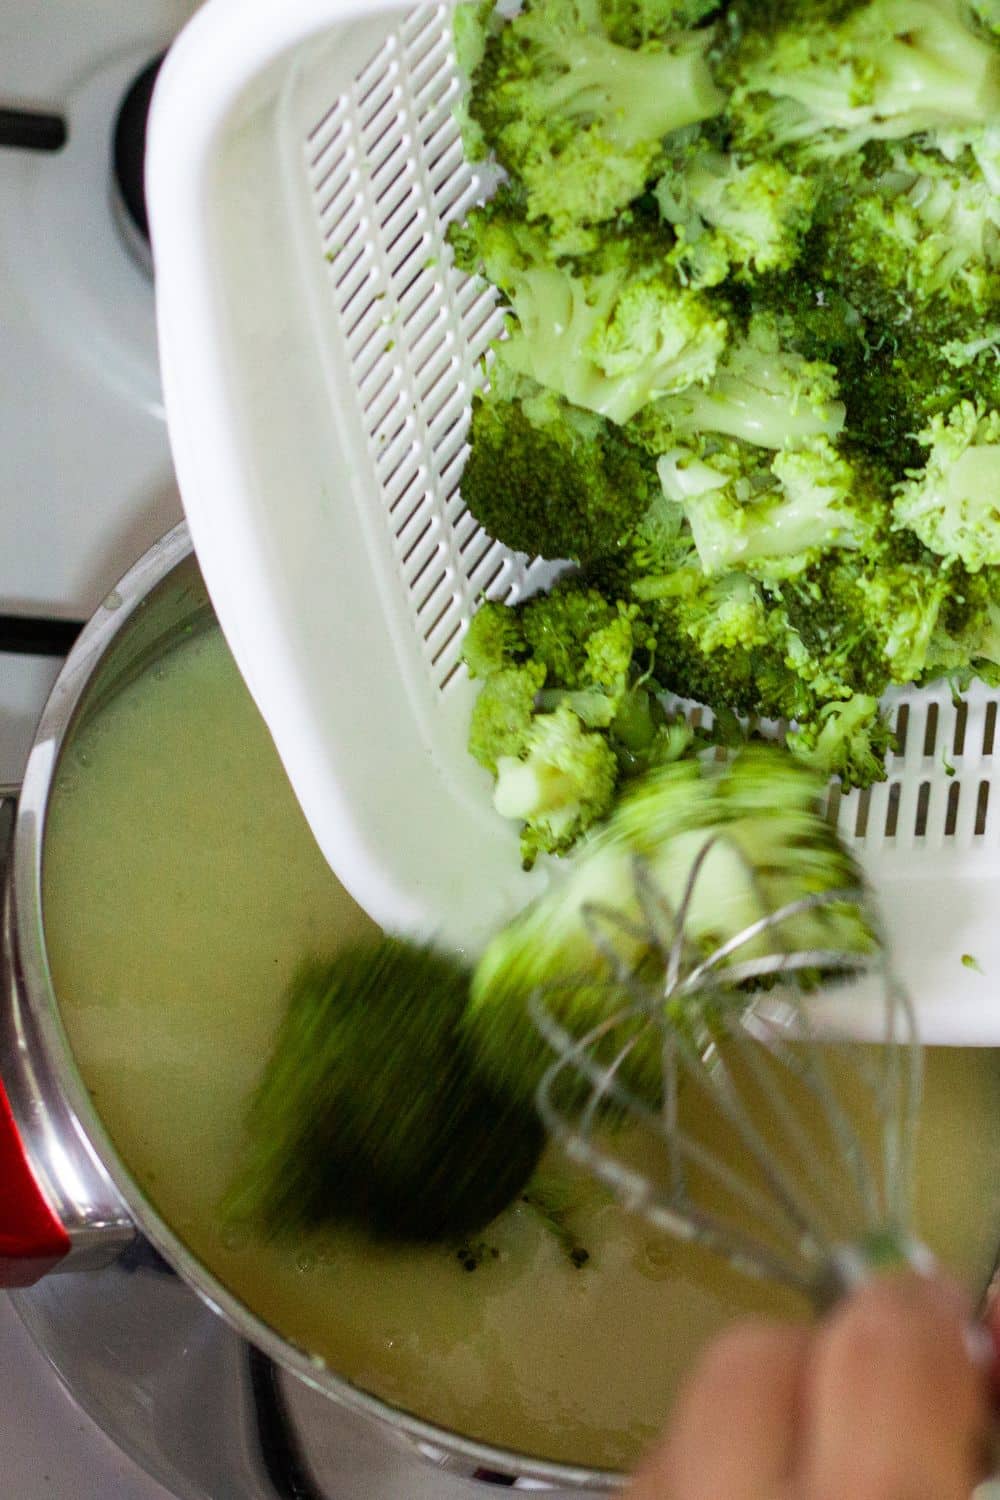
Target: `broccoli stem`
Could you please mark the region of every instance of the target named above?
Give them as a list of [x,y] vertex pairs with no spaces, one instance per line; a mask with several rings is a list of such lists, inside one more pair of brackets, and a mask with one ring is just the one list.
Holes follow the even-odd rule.
[[675,48],[650,47],[641,51],[622,47],[596,36],[580,34],[567,38],[560,56],[566,72],[545,89],[550,107],[576,117],[587,117],[599,109],[607,138],[625,149],[665,135],[718,114],[725,105],[725,94],[717,87],[704,54],[705,40]]

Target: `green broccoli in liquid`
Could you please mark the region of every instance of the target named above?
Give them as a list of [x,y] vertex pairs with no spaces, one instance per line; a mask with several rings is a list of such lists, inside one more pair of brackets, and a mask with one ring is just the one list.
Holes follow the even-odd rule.
[[430,1242],[469,1234],[485,1225],[520,1194],[534,1171],[546,1141],[531,1105],[499,1092],[467,1045],[462,1021],[469,999],[469,973],[458,960],[399,938],[386,937],[357,943],[331,958],[305,964],[293,982],[274,1047],[248,1113],[246,1150],[223,1210],[231,1220],[248,1222],[269,1238],[288,1238],[336,1222],[353,1222],[379,1238]]

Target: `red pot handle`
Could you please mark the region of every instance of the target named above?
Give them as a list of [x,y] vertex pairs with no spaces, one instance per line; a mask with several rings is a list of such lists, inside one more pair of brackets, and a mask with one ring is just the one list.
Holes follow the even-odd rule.
[[[0,1289],[29,1286],[60,1262],[70,1252],[69,1234],[41,1191],[29,1164],[3,1084],[0,1079]],[[0,790],[0,895],[16,803],[16,791],[3,786]]]
[[30,1286],[57,1265],[70,1251],[69,1235],[46,1201],[29,1166],[3,1085],[0,1082],[0,1289]]
[[[95,1271],[111,1263],[135,1242],[136,1230],[132,1216],[85,1137],[63,1093],[57,1073],[46,1054],[37,1021],[20,982],[20,968],[14,957],[0,955],[0,1134],[0,1289],[31,1286],[51,1270]],[[3,870],[11,838],[16,792],[0,785],[0,950],[9,934],[16,934],[13,892]]]

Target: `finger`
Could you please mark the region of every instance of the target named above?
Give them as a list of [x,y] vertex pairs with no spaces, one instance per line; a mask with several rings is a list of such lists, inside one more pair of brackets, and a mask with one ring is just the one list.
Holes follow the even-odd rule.
[[878,1278],[843,1305],[817,1334],[802,1391],[803,1448],[796,1489],[811,1500],[895,1500],[966,1500],[978,1479],[987,1431],[987,1385],[981,1368],[971,1356],[968,1335],[971,1313],[962,1296],[947,1283],[909,1274]]
[[811,1335],[807,1329],[745,1322],[733,1328],[711,1346],[678,1400],[671,1425],[663,1442],[648,1457],[624,1500],[770,1500],[777,1485],[789,1476],[793,1461],[799,1386]]
[[1000,1411],[1000,1286],[994,1285],[990,1290],[984,1322],[985,1328],[992,1345],[992,1355],[990,1376],[994,1410]]

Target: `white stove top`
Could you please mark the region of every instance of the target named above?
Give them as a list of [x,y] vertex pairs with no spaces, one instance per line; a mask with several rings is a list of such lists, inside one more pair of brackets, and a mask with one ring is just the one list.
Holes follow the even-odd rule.
[[71,1400],[36,1347],[31,1343],[7,1298],[0,1296],[0,1389],[4,1391],[2,1425],[3,1495],[22,1500],[139,1500],[171,1500],[166,1491],[138,1469]]
[[[0,148],[0,413],[0,614],[83,620],[135,558],[180,517],[160,403],[150,282],[123,242],[108,209],[110,132],[118,101],[137,71],[166,47],[195,4],[188,0],[0,0],[0,105],[62,114],[68,126],[67,145],[54,155]],[[37,1500],[169,1500],[164,1490],[136,1467],[74,1404],[20,1324],[8,1300],[0,1295],[0,1377],[4,1495]],[[0,784],[18,782],[37,716],[59,667],[58,657],[0,652]]]
[[[110,133],[117,104],[134,74],[164,48],[197,4],[193,0],[0,0],[0,104],[63,115],[69,131],[65,148],[52,154],[0,148],[0,366],[6,374],[0,393],[0,613],[84,620],[129,564],[180,517],[163,419],[156,362],[152,287],[117,231],[109,206]],[[59,665],[54,660],[4,651],[0,656],[0,785],[18,780],[37,714]]]
[[109,208],[111,133],[117,106],[133,77],[164,48],[196,5],[191,0],[0,0],[0,103],[63,114],[68,127],[68,143],[54,154],[0,148],[0,367],[6,372],[0,399],[2,542],[0,546],[0,609],[81,618],[89,614],[120,572],[180,516],[165,433],[156,360],[152,284],[124,243]]

